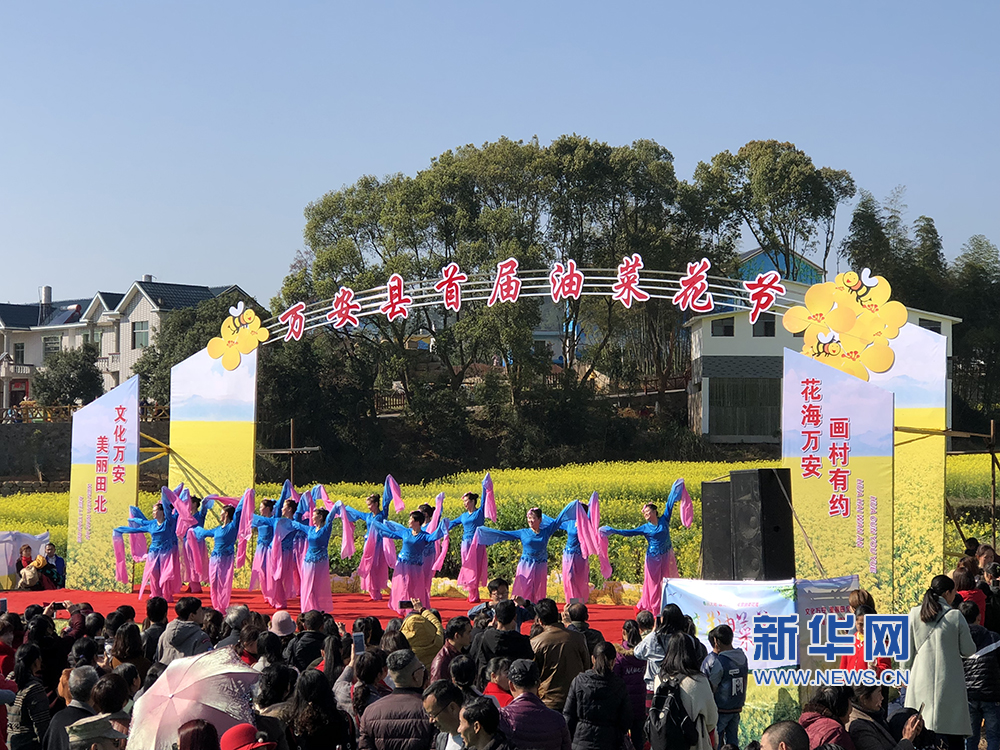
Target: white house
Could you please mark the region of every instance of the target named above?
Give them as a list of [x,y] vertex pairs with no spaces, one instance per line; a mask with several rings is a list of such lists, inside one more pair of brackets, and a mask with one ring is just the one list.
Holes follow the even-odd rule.
[[103,371],[105,391],[114,387],[133,375],[132,367],[159,328],[162,316],[172,310],[192,306],[230,291],[247,296],[238,286],[205,286],[154,282],[151,276],[144,276],[142,280],[134,282],[125,293],[99,292],[91,298],[53,301],[51,287],[42,287],[41,302],[26,304],[0,304],[0,384],[2,388],[2,408],[8,408],[32,397],[32,379],[53,352],[77,348],[88,341],[100,346],[99,368]]

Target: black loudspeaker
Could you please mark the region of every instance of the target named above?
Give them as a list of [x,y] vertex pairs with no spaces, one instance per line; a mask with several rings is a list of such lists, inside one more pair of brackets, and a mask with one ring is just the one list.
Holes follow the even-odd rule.
[[702,482],[701,489],[703,542],[702,547],[702,568],[701,577],[706,580],[732,581],[734,576],[731,508],[732,504],[731,485],[729,481]]
[[793,578],[795,574],[795,563],[792,514],[790,502],[791,495],[790,474],[789,469],[761,469],[730,472],[732,496],[731,524],[733,547],[733,579],[738,580],[776,580]]

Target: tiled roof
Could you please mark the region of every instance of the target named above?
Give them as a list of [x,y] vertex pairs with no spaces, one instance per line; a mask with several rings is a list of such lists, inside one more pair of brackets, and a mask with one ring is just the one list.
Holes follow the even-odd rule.
[[5,327],[12,328],[26,328],[38,325],[39,307],[37,303],[33,304],[16,304],[0,303],[0,321]]
[[139,287],[154,303],[160,310],[170,310],[195,306],[199,303],[217,296],[215,288],[223,291],[231,287],[213,287],[141,281],[136,283]]
[[121,293],[107,292],[98,292],[105,304],[108,310],[114,310],[125,295]]

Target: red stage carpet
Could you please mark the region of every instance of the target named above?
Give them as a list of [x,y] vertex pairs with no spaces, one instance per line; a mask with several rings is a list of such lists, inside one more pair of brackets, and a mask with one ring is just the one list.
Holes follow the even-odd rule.
[[[98,613],[106,614],[124,603],[133,606],[137,612],[137,620],[141,622],[145,612],[145,600],[138,600],[138,588],[133,593],[95,592],[60,590],[34,592],[0,591],[0,598],[6,598],[9,611],[20,613],[31,604],[47,604],[53,601],[89,602]],[[357,617],[375,615],[384,623],[396,615],[384,602],[373,602],[364,594],[333,594],[334,617],[348,625]],[[590,604],[588,608],[591,626],[603,633],[605,638],[613,642],[620,642],[622,622],[635,616],[634,607]],[[452,617],[466,614],[471,607],[465,599],[450,597],[432,597],[432,605],[439,610],[445,623]],[[264,602],[259,592],[236,591],[232,593],[231,604],[246,604],[251,610],[270,615],[275,611]],[[299,613],[299,599],[289,601],[288,611],[295,617]],[[211,603],[207,592],[196,596],[206,605]],[[68,615],[64,612],[56,616],[65,619]],[[523,629],[526,633],[530,627],[526,624]],[[173,618],[172,607],[169,616]]]

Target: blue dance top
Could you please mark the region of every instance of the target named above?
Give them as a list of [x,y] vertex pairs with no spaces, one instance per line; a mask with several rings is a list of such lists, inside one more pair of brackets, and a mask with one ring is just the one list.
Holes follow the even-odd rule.
[[433,551],[433,544],[444,536],[447,519],[442,518],[436,531],[429,533],[422,530],[415,535],[409,527],[390,521],[378,521],[373,523],[373,527],[381,534],[386,537],[403,541],[402,548],[397,556],[397,561],[418,566],[424,564],[425,551],[429,545]]
[[198,526],[192,528],[189,532],[194,534],[200,541],[211,537],[215,540],[211,556],[215,558],[235,555],[235,550],[241,517],[243,510],[243,499],[236,508],[233,520],[226,524],[210,529]]
[[319,527],[309,526],[297,521],[289,521],[293,529],[304,534],[307,541],[307,549],[304,563],[315,563],[329,558],[328,550],[332,527],[333,513],[328,513],[323,526]]
[[478,531],[480,543],[488,546],[500,541],[511,540],[520,541],[522,546],[521,561],[539,563],[548,561],[547,544],[552,535],[559,530],[567,519],[576,512],[577,501],[573,501],[562,510],[556,519],[543,515],[541,527],[536,534],[530,527],[511,531],[494,529],[483,526]]
[[257,548],[270,548],[273,542],[276,519],[272,514],[271,518],[255,514],[252,520],[252,526],[258,529]]
[[177,548],[178,544],[176,527],[179,515],[164,493],[161,497],[161,504],[164,510],[165,518],[161,524],[154,519],[147,519],[139,508],[130,505],[134,517],[129,521],[129,525],[115,528],[114,531],[122,534],[145,533],[150,534],[150,544],[148,549],[149,553],[165,553]]
[[667,553],[672,549],[672,544],[669,531],[670,516],[666,513],[659,517],[657,524],[645,523],[633,529],[618,529],[611,527],[601,527],[607,533],[620,535],[625,537],[644,536],[648,541],[647,557],[657,557]]
[[485,525],[485,504],[481,499],[476,510],[463,512],[456,520],[457,523],[461,523],[463,527],[462,542],[471,542],[477,529]]

